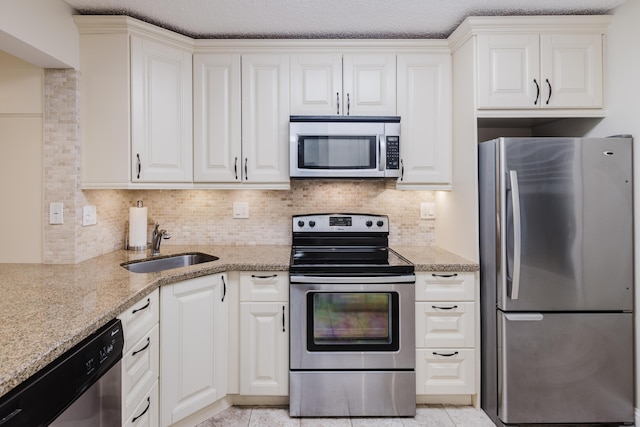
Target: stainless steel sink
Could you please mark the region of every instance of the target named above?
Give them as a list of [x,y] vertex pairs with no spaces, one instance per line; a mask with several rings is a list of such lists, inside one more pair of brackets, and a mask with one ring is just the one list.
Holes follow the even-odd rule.
[[190,253],[174,255],[164,257],[148,259],[139,261],[133,261],[121,264],[122,267],[132,272],[139,273],[148,273],[157,272],[188,266],[214,261],[219,259],[218,257],[204,253],[198,252]]

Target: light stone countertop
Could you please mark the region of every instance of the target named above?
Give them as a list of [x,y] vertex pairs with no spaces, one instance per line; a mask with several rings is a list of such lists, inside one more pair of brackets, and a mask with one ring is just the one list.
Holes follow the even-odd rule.
[[[228,271],[288,271],[291,246],[188,246],[164,245],[161,252],[162,256],[190,252],[204,252],[221,258],[213,262],[148,274],[131,273],[119,265],[124,262],[147,258],[150,252],[131,252],[122,250],[96,257],[78,264],[66,265],[24,264],[0,264],[0,396],[5,394],[145,296],[160,286],[205,275]],[[436,247],[393,247],[396,251],[415,264],[417,271],[478,271],[478,264]]]

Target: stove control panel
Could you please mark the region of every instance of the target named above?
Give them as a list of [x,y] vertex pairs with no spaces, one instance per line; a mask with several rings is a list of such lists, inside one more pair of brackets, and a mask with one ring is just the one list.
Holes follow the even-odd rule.
[[293,222],[292,226],[293,232],[380,232],[389,233],[389,221],[387,215],[355,214],[313,214],[311,215],[297,215],[292,218]]

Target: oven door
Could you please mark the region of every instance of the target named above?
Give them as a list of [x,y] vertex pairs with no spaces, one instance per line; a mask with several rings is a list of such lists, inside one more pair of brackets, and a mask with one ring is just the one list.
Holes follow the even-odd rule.
[[391,370],[415,368],[415,312],[414,275],[404,276],[405,283],[395,277],[372,277],[369,283],[364,283],[367,278],[314,277],[302,276],[306,282],[322,281],[322,283],[299,283],[293,278],[290,288],[290,370],[365,370],[380,369]]

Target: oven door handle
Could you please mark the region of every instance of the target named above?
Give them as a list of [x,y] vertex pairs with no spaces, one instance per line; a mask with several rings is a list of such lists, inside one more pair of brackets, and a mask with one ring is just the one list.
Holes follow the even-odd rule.
[[415,275],[382,276],[342,276],[338,277],[334,276],[321,276],[299,275],[290,275],[290,283],[319,284],[364,284],[387,283],[415,283]]

